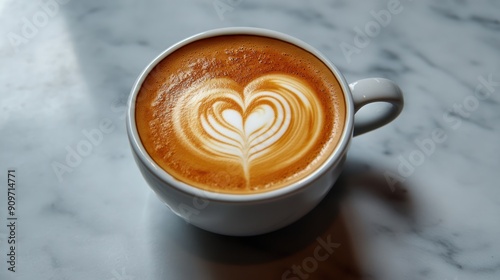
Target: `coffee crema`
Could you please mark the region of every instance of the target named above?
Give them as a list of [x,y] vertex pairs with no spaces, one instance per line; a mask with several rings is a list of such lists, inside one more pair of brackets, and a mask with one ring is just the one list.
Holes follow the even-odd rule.
[[145,79],[137,96],[135,113],[137,127],[141,141],[147,152],[158,165],[178,180],[202,189],[223,193],[249,194],[273,190],[296,182],[308,176],[323,164],[336,146],[343,131],[346,111],[344,97],[339,83],[329,68],[312,54],[292,44],[280,40],[254,35],[225,35],[195,41],[175,50],[155,66]]

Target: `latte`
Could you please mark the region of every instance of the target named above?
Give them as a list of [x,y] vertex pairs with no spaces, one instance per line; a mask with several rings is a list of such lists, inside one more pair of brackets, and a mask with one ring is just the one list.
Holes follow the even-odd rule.
[[292,44],[272,38],[250,35],[226,35],[195,41],[177,49],[157,64],[144,80],[137,98],[135,113],[137,128],[143,145],[150,156],[159,166],[178,180],[201,189],[224,193],[249,194],[273,190],[289,185],[308,176],[322,165],[336,146],[343,131],[346,114],[345,102],[341,87],[335,76],[327,66],[312,54]]

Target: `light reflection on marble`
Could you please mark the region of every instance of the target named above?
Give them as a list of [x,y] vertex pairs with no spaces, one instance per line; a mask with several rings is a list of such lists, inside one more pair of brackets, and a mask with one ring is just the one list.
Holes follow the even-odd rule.
[[[386,25],[358,51],[346,58],[340,46],[343,42],[355,46],[355,26],[363,30],[380,10],[387,10],[391,1],[266,1],[262,0],[146,1],[64,1],[21,43],[12,39],[14,33],[22,36],[24,22],[45,11],[38,1],[9,1],[0,3],[0,62],[0,184],[0,279],[283,279],[340,279],[434,279],[500,279],[500,195],[498,171],[500,160],[500,84],[493,81],[489,92],[480,77],[500,82],[500,26],[498,1],[401,1]],[[406,106],[401,116],[388,126],[353,140],[344,174],[324,202],[305,218],[284,230],[258,237],[236,238],[214,235],[192,227],[172,214],[150,191],[135,165],[127,141],[124,123],[124,104],[135,78],[151,59],[173,43],[204,30],[230,26],[250,26],[274,29],[302,39],[322,51],[342,70],[348,81],[375,76],[393,79],[405,90]],[[11,166],[17,169],[17,260],[15,273],[7,272],[6,172]],[[447,139],[440,143],[434,142],[435,147],[397,186],[391,187],[384,176],[388,171],[398,175],[398,166],[418,151],[416,141],[430,140],[435,129],[441,129]],[[85,134],[100,128],[103,123],[107,129],[81,160],[71,159],[73,165],[57,176],[53,163],[66,164],[66,156],[86,139]],[[314,269],[295,274],[294,268],[314,256],[319,237],[341,245]],[[227,10],[218,13],[214,5],[223,2]],[[485,98],[478,99],[478,86]]]

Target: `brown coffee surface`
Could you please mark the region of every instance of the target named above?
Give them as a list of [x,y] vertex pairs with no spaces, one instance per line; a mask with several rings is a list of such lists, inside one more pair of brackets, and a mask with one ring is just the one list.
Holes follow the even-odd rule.
[[137,127],[141,141],[151,158],[162,168],[178,180],[202,189],[223,193],[252,194],[281,188],[306,177],[323,164],[336,146],[343,131],[346,112],[344,97],[339,82],[326,65],[309,52],[286,42],[265,37],[249,35],[226,35],[196,41],[178,49],[159,62],[145,79],[137,97],[135,113]]

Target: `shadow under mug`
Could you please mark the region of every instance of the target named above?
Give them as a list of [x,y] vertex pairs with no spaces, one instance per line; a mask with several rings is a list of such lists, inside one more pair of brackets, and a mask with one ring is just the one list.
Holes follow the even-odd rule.
[[[350,142],[353,137],[385,125],[397,117],[403,108],[403,97],[400,88],[390,80],[379,78],[368,78],[348,84],[343,76],[335,66],[318,51],[304,42],[288,35],[274,31],[258,28],[237,27],[218,29],[204,32],[186,39],[170,47],[153,60],[140,75],[133,87],[129,98],[126,124],[128,136],[135,160],[144,178],[157,195],[173,212],[193,225],[215,233],[238,236],[247,236],[267,233],[284,227],[299,219],[312,210],[328,192],[340,174]],[[344,129],[336,147],[323,164],[304,179],[281,188],[267,192],[252,194],[232,194],[218,193],[200,189],[177,180],[160,167],[148,154],[141,142],[135,122],[135,106],[137,96],[143,82],[152,69],[164,58],[181,47],[198,40],[223,35],[254,35],[278,39],[295,45],[311,53],[323,62],[336,77],[341,86],[346,104],[346,115]],[[356,113],[367,104],[381,102],[363,108],[362,112]],[[368,110],[376,106],[378,110]]]

